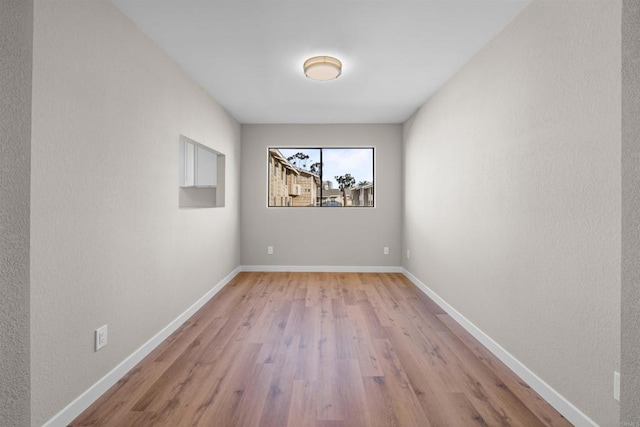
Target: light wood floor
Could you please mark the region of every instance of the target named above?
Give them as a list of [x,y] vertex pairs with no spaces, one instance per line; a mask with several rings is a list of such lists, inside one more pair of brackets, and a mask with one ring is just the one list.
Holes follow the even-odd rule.
[[241,273],[193,317],[73,422],[72,426],[96,425],[105,426],[407,426],[561,426],[571,425],[401,274],[315,273]]

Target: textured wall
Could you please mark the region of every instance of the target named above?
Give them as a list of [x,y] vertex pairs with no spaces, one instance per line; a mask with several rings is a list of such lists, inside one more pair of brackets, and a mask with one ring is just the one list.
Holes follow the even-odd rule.
[[620,1],[535,1],[420,109],[404,128],[405,199],[403,241],[413,256],[404,265],[415,275],[577,407],[602,426],[618,425],[619,405],[613,398],[613,372],[620,368],[620,235],[621,231],[620,98]]
[[[243,265],[360,266],[400,266],[400,220],[401,198],[400,186],[401,142],[401,125],[243,125],[242,130],[242,253],[241,260]],[[267,148],[275,146],[307,146],[311,147],[334,146],[375,146],[376,166],[375,174],[377,198],[375,209],[303,208],[267,208]],[[267,245],[274,245],[274,255],[266,255]],[[390,247],[390,255],[383,255],[383,246]]]
[[30,167],[31,97],[31,83],[33,12],[33,1],[0,1],[0,426],[28,426],[30,417],[29,336],[29,311]]
[[[192,81],[107,0],[35,1],[34,38],[32,158],[32,266],[31,270],[32,352],[32,425],[43,424],[169,323],[239,265],[239,184],[240,126]],[[179,133],[226,154],[226,208],[182,210],[178,208]],[[109,345],[94,353],[94,329],[104,324],[109,324]]]
[[622,311],[621,424],[626,425],[640,426],[640,145],[640,0],[624,0],[622,18]]

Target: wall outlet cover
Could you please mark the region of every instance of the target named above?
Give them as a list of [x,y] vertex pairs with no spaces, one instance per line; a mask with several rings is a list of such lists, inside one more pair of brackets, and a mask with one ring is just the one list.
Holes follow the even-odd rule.
[[107,345],[107,325],[105,325],[95,330],[95,351],[97,351]]

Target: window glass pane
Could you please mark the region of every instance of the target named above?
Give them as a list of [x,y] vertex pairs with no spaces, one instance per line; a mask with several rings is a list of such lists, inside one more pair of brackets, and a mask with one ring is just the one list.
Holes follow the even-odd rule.
[[335,207],[346,206],[373,206],[373,200],[369,201],[366,197],[367,189],[373,189],[373,148],[322,148],[323,166],[322,174],[323,188],[323,206],[331,206]]

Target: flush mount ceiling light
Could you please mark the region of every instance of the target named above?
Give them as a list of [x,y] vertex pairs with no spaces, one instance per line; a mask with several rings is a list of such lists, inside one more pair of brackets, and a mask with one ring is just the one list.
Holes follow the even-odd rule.
[[329,56],[316,56],[310,58],[305,61],[303,66],[305,75],[310,78],[316,80],[323,81],[335,79],[341,75],[342,65],[341,61],[336,58]]

